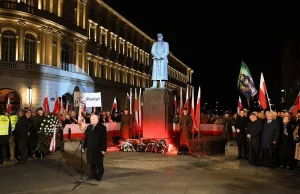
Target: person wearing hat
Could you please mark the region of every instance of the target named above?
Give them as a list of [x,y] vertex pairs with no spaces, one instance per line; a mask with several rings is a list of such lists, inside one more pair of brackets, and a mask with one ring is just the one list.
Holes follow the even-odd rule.
[[234,121],[233,120],[230,116],[230,112],[229,111],[225,111],[224,120],[223,135],[223,139],[226,146],[227,142],[231,141],[232,139],[232,126],[234,125]]
[[124,114],[122,114],[121,119],[120,128],[121,126],[121,138],[124,139],[128,139],[132,138],[131,130],[132,128],[133,123],[132,121],[132,117],[129,113],[128,109],[124,109]]
[[[192,122],[192,118],[190,114],[188,114],[188,109],[186,108],[183,109],[183,114],[180,118],[179,123],[181,135],[181,145],[185,145],[185,146],[189,147],[189,141],[191,136]],[[190,148],[189,151],[190,153]]]

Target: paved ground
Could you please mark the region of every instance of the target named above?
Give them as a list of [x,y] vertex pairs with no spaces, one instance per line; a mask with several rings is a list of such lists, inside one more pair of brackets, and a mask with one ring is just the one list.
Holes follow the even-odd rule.
[[[11,193],[53,193],[94,193],[117,194],[153,194],[157,193],[164,194],[200,194],[205,193],[214,194],[218,193],[223,194],[249,193],[258,194],[290,194],[300,193],[300,175],[284,170],[272,170],[260,168],[249,167],[245,161],[238,162],[232,158],[227,158],[223,156],[212,156],[205,158],[195,158],[188,156],[171,156],[146,153],[134,153],[112,152],[106,154],[105,162],[106,170],[103,181],[94,186],[90,186],[83,184],[78,187],[75,191],[71,192],[75,181],[80,179],[78,172],[80,165],[80,160],[65,153],[56,153],[51,159],[31,160],[28,164],[21,166],[7,165],[0,168],[0,194]],[[84,163],[84,171],[88,172],[88,167]]]

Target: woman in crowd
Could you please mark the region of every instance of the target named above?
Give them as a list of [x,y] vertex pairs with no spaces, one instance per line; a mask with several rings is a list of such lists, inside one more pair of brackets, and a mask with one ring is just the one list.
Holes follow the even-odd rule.
[[280,131],[279,148],[278,153],[280,161],[280,167],[282,170],[285,166],[287,169],[291,169],[291,166],[293,161],[294,149],[294,145],[293,132],[294,130],[292,126],[291,119],[289,116],[284,116],[283,121],[283,123],[280,128],[281,129]]
[[[295,158],[298,162],[298,166],[300,167],[300,143],[296,143]],[[293,134],[294,138],[295,139],[299,137],[300,137],[300,133],[299,126],[298,124]]]

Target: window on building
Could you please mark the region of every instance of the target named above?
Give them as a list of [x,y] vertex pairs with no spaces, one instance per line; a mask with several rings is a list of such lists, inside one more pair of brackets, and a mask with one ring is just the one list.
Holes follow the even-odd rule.
[[101,64],[101,77],[102,79],[106,79],[106,68],[104,64]]
[[63,44],[61,52],[61,69],[65,71],[71,71],[70,64],[71,66],[70,62],[71,64],[71,54],[70,47],[68,45],[64,44]]
[[94,62],[93,61],[89,61],[89,65],[88,63],[89,67],[89,74],[90,76],[94,76],[95,74]]
[[116,76],[115,68],[112,67],[111,70],[111,81],[115,81],[115,74]]
[[7,61],[12,62],[16,60],[16,36],[14,32],[9,30],[2,32],[2,59],[3,61]]
[[25,37],[25,46],[24,57],[24,61],[29,64],[36,64],[36,41],[35,37],[31,34],[26,34]]
[[119,76],[119,82],[122,83],[123,83],[123,71],[121,70],[120,69],[119,74],[120,78]]

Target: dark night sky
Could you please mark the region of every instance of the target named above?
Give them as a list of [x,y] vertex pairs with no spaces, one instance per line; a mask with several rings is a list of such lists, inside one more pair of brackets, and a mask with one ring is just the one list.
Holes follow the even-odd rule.
[[273,13],[264,9],[258,10],[245,11],[245,7],[226,9],[219,5],[219,8],[209,7],[199,4],[199,1],[163,1],[153,0],[149,1],[137,0],[103,0],[110,6],[151,37],[156,38],[156,33],[163,32],[165,41],[169,42],[171,52],[178,58],[195,70],[193,78],[193,85],[196,87],[201,86],[202,90],[202,102],[206,102],[212,106],[217,100],[222,108],[230,108],[234,110],[237,104],[238,95],[236,83],[242,59],[248,65],[257,89],[259,89],[260,72],[264,73],[266,83],[270,98],[275,101],[275,104],[279,105],[280,93],[280,76],[281,54],[287,40],[293,36],[292,32],[298,27],[295,24],[291,25],[291,16],[280,14],[274,10]]

